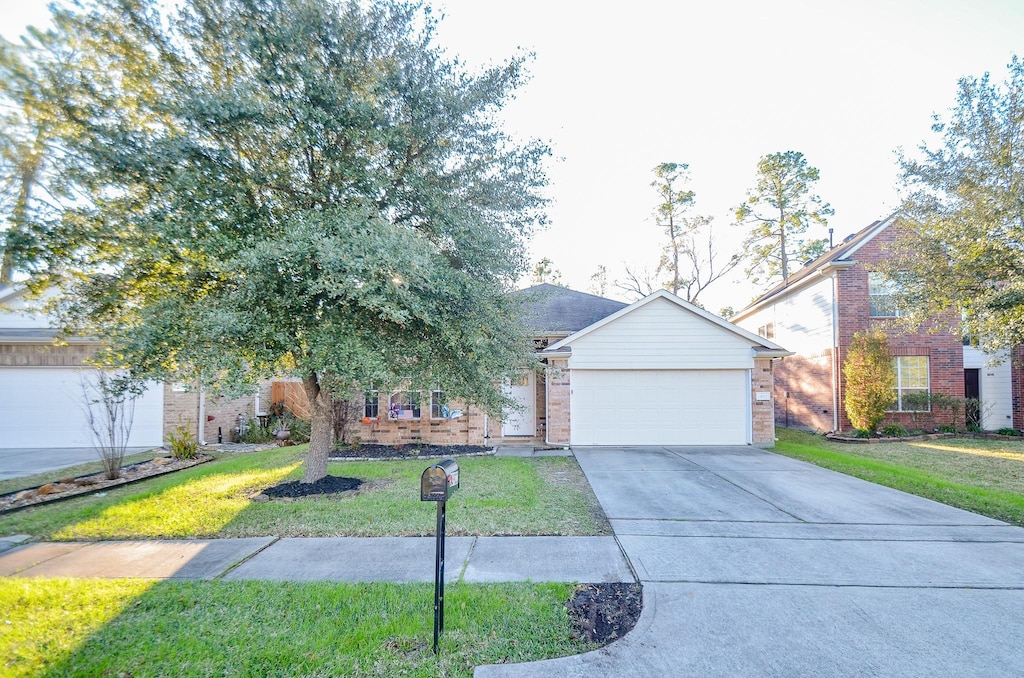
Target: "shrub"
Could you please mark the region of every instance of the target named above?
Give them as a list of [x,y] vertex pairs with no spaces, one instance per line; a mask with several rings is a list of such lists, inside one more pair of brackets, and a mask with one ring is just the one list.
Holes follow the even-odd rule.
[[882,428],[882,434],[887,437],[904,437],[908,435],[906,428],[899,424],[895,423],[884,426],[886,427]]
[[957,433],[957,427],[953,425],[949,424],[943,424],[938,427],[939,432],[944,433]]
[[982,433],[983,431],[982,427],[976,423],[970,422],[972,423],[968,423],[966,427],[968,432],[975,433]]
[[290,435],[289,439],[293,442],[299,444],[309,442],[311,431],[311,422],[299,418],[295,418],[290,425]]
[[271,442],[275,441],[275,436],[268,428],[264,428],[260,426],[258,421],[254,420],[250,420],[249,424],[244,433],[239,437],[241,443],[257,444]]
[[171,432],[167,436],[171,454],[174,459],[192,459],[196,457],[198,452],[198,445],[195,435],[188,424],[181,424]]
[[996,431],[997,435],[1012,436],[1018,436],[1021,434],[1018,430],[1011,428],[1001,428]]
[[865,439],[873,437],[872,432],[867,430],[861,429],[854,429],[851,435],[855,438]]
[[875,431],[886,415],[886,411],[895,401],[895,374],[886,334],[879,329],[867,332],[858,332],[853,337],[843,365],[843,373],[846,379],[845,407],[852,424],[858,429]]

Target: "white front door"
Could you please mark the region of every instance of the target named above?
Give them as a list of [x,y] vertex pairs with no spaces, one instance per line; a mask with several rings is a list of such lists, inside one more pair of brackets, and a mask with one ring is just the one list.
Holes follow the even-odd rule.
[[502,423],[502,436],[521,436],[534,437],[536,428],[535,417],[535,377],[533,371],[525,370],[513,379],[505,387],[506,394],[517,403],[518,407],[514,409],[507,409],[503,412]]

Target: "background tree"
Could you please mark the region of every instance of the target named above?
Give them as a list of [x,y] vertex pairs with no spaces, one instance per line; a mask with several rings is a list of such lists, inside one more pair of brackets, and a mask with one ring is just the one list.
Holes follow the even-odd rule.
[[819,180],[819,170],[808,164],[801,152],[787,151],[764,156],[759,161],[755,187],[747,192],[747,198],[735,211],[737,224],[750,226],[750,231],[743,244],[744,257],[748,264],[746,271],[756,283],[788,279],[793,270],[792,262],[809,260],[821,255],[827,248],[827,239],[814,239],[807,241],[801,238],[812,224],[827,226],[827,217],[834,214],[833,209],[814,193],[814,184]]
[[687,301],[697,304],[700,293],[713,283],[732,271],[743,260],[739,253],[732,254],[728,259],[723,261],[716,246],[712,217],[696,216],[683,219],[683,228],[682,243],[678,253],[680,262],[677,269],[683,275],[673,281],[673,285]]
[[544,257],[535,264],[532,274],[532,282],[535,284],[549,283],[555,285],[561,285],[561,272],[555,268],[551,259],[547,257]]
[[683,284],[681,268],[685,256],[686,234],[690,225],[683,222],[683,216],[694,202],[694,192],[681,187],[689,178],[688,165],[680,163],[661,163],[653,169],[656,179],[650,184],[657,192],[660,200],[654,212],[656,223],[663,229],[668,241],[665,245],[658,271],[666,271],[672,276],[664,286],[676,295]]
[[591,283],[589,288],[592,293],[601,296],[606,296],[608,289],[608,281],[607,268],[603,264],[598,266],[597,270],[591,275],[590,279]]
[[874,433],[885,417],[887,411],[896,401],[896,377],[887,335],[878,329],[855,333],[851,340],[843,366],[845,381],[845,392],[844,401],[846,412],[854,427],[860,430]]
[[524,57],[471,74],[432,43],[436,23],[427,9],[390,1],[338,4],[332,0],[187,0],[168,18],[158,0],[94,0],[54,12],[54,27],[24,59],[42,94],[39,107],[60,118],[54,137],[61,151],[48,170],[67,199],[53,219],[28,219],[21,263],[35,271],[35,290],[59,283],[66,292],[56,312],[66,331],[106,338],[108,348],[99,361],[130,368],[132,377],[200,381],[212,392],[250,390],[259,380],[285,373],[301,377],[313,416],[303,482],[324,477],[332,434],[333,402],[372,382],[378,388],[430,389],[440,379],[447,394],[496,413],[505,402],[498,385],[528,358],[530,348],[510,289],[526,268],[525,239],[543,218],[544,144],[516,142],[502,133],[495,115],[523,80]]
[[917,325],[928,319],[948,317],[951,328],[959,324],[963,314],[963,331],[992,353],[1024,344],[1024,207],[1024,62],[1015,55],[1008,66],[1008,76],[1002,84],[993,83],[987,73],[980,78],[962,77],[956,105],[946,123],[936,115],[933,130],[941,136],[941,143],[934,149],[923,143],[917,156],[899,155],[905,194],[901,210],[905,235],[883,271],[896,282],[895,297],[906,321]]

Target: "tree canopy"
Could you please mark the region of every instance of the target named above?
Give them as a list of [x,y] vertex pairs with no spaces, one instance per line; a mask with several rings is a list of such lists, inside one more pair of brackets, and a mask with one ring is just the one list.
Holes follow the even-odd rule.
[[[188,0],[166,17],[158,0],[94,0],[54,11],[54,28],[4,52],[38,83],[40,106],[61,121],[46,128],[48,208],[26,213],[19,239],[8,239],[8,249],[39,288],[59,283],[65,292],[59,312],[67,331],[104,337],[108,362],[129,367],[137,377],[199,380],[213,390],[237,388],[283,372],[303,377],[314,418],[304,480],[311,483],[326,474],[332,396],[346,397],[361,386],[430,388],[440,380],[446,393],[495,412],[504,404],[499,382],[527,359],[528,345],[510,289],[527,265],[524,242],[543,219],[546,145],[510,139],[495,116],[525,78],[525,56],[472,73],[433,43],[435,20],[427,7],[384,0],[369,3],[326,0]],[[42,126],[6,68],[0,86],[8,104],[25,112],[27,130]]]
[[747,261],[747,272],[755,283],[787,280],[793,269],[791,261],[801,262],[815,258],[825,252],[827,239],[805,240],[801,238],[812,224],[827,226],[827,217],[834,214],[833,208],[814,192],[814,185],[819,179],[819,170],[809,164],[801,152],[787,151],[763,156],[758,163],[757,178],[754,188],[748,190],[746,200],[735,209],[737,223],[748,226],[750,230],[743,244],[744,257]]
[[962,329],[993,353],[1024,343],[1024,198],[1024,62],[1015,55],[1009,65],[1005,82],[995,83],[988,74],[960,79],[957,101],[947,121],[935,115],[933,130],[942,140],[935,148],[923,142],[915,154],[899,153],[905,192],[900,214],[905,235],[883,272],[897,282],[896,298],[905,319],[914,324],[936,317],[960,318],[959,310],[963,318]]

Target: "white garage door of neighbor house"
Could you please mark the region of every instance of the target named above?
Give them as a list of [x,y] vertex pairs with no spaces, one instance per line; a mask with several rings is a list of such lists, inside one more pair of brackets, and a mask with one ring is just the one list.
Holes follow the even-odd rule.
[[[2,368],[0,375],[0,448],[36,447],[41,448],[70,447],[93,447],[93,440],[84,408],[84,401],[79,370],[59,368]],[[130,447],[160,446],[163,439],[163,386],[154,383],[136,403],[134,419],[129,442]]]
[[572,370],[571,375],[571,442],[575,445],[743,445],[748,443],[750,390],[747,371],[742,370]]

